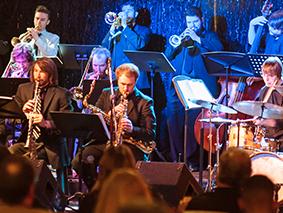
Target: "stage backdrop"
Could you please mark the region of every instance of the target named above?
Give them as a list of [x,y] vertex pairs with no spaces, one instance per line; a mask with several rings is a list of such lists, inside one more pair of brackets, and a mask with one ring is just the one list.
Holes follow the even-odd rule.
[[[55,32],[60,35],[62,43],[93,44],[100,44],[109,27],[104,21],[104,16],[106,12],[111,11],[117,12],[120,10],[119,6],[127,1],[119,0],[23,0],[0,0],[0,39],[9,40],[12,36],[16,36],[25,31],[26,27],[33,27],[33,16],[36,5],[43,4],[50,8],[52,12],[51,22],[48,28],[51,32]],[[185,28],[185,23],[184,14],[190,5],[196,5],[201,7],[204,15],[206,28],[211,28],[219,33],[224,43],[226,50],[243,51],[247,40],[247,33],[249,21],[254,17],[261,14],[260,11],[264,1],[262,0],[132,0],[138,8],[147,8],[151,15],[151,28],[153,33],[163,36],[166,38],[173,34],[180,34]],[[274,9],[282,8],[282,0],[273,1]]]

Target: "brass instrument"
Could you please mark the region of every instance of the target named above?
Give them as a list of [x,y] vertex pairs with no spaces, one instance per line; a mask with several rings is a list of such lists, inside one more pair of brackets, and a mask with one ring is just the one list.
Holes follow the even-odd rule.
[[[28,31],[22,34],[18,37],[14,37],[11,39],[11,43],[13,47],[14,46],[19,43],[23,42],[27,42],[27,43],[31,41],[32,39],[32,37],[30,32],[28,29]],[[35,26],[34,30],[35,28],[35,30],[39,30],[39,26]]]
[[114,24],[115,27],[117,27],[121,26],[121,18],[114,12],[110,12],[112,11],[108,12],[105,15],[104,19],[107,24],[112,25]]
[[175,48],[181,44],[183,39],[187,37],[186,32],[186,30],[189,28],[186,28],[179,36],[177,35],[173,35],[169,37],[169,41],[170,45],[174,47]]
[[[35,141],[40,137],[40,128],[36,125],[33,124],[33,118],[31,114],[31,116],[27,118],[29,119],[28,126],[28,130],[26,142],[24,147],[27,148],[29,148],[29,153],[28,151],[25,155],[30,157],[33,160],[37,159],[37,152],[36,150],[40,147],[36,147]],[[41,89],[39,86],[39,82],[36,82],[35,85],[33,101],[34,99],[34,107],[32,112],[30,113],[32,114],[37,113],[38,108],[41,107],[41,101],[40,97]]]
[[[72,95],[72,99],[77,100],[75,101],[82,100],[83,100],[84,96],[83,98],[83,90],[82,85],[83,81],[89,70],[93,56],[93,52],[96,48],[95,46],[92,51],[88,60],[85,68],[81,78],[78,86],[74,87],[72,87],[69,91]],[[95,83],[94,81],[98,79],[94,79],[92,83],[96,84]],[[94,89],[94,85],[93,87],[92,91]],[[91,95],[90,93],[89,97]]]

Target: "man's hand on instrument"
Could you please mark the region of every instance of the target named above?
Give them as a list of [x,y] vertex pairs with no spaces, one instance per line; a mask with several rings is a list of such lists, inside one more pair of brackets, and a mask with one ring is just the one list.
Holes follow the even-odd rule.
[[32,112],[34,108],[34,100],[31,100],[27,101],[24,105],[22,109],[25,114]]
[[133,125],[131,121],[132,120],[130,120],[127,118],[123,118],[121,119],[121,123],[122,129],[126,132],[131,133],[133,130]]
[[39,38],[38,31],[34,28],[27,28],[27,31],[31,33],[30,34],[35,41]]

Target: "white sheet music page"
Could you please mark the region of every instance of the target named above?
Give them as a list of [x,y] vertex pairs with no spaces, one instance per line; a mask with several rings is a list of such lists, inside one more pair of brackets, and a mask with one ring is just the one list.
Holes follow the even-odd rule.
[[210,92],[202,80],[198,79],[186,79],[184,80],[179,80],[178,83],[179,88],[181,93],[183,97],[182,98],[185,103],[186,106],[190,109],[196,108],[200,108],[200,106],[190,101],[195,99],[199,100],[214,101],[214,99]]

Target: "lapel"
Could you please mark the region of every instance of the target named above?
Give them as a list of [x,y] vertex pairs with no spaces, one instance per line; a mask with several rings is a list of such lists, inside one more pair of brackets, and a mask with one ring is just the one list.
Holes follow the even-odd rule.
[[51,102],[51,101],[53,98],[56,92],[56,88],[55,87],[52,87],[48,88],[44,98],[44,101],[43,108],[44,106],[42,114],[46,114],[45,113],[49,106]]
[[128,116],[134,109],[136,103],[137,105],[136,100],[139,95],[139,91],[135,88],[131,98],[130,99],[128,103]]

